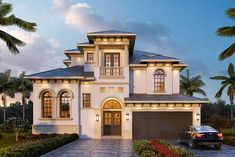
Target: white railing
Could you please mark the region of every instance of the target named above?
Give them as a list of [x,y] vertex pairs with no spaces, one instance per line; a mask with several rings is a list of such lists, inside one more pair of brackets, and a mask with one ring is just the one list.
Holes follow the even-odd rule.
[[103,77],[123,77],[124,75],[123,71],[123,67],[100,67],[100,76]]

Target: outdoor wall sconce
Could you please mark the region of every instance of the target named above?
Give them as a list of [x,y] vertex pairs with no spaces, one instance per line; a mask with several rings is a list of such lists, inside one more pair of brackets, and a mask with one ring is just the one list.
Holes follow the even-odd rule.
[[198,112],[196,115],[196,119],[198,122],[200,118],[200,114]]
[[126,116],[126,120],[129,121],[129,113],[127,113]]
[[99,115],[97,113],[96,118],[97,123],[99,120]]

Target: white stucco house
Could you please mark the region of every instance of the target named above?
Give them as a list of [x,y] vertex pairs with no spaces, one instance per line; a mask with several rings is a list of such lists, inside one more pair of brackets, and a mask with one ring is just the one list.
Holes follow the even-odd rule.
[[78,133],[81,138],[101,138],[116,137],[124,139],[157,138],[175,138],[179,131],[183,128],[190,125],[200,125],[200,105],[209,102],[195,97],[183,96],[179,92],[180,71],[188,65],[181,63],[179,59],[149,52],[139,51],[134,49],[135,45],[136,34],[132,32],[125,32],[110,30],[108,31],[86,33],[89,42],[76,44],[76,49],[66,50],[65,55],[69,58],[63,61],[66,67],[38,73],[26,76],[33,81],[33,124],[32,128],[34,134],[45,133]]

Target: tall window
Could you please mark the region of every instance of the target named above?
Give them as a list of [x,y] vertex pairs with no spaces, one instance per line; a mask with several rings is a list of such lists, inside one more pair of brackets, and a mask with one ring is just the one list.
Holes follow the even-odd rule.
[[165,90],[165,74],[163,70],[159,69],[158,68],[155,72],[154,77],[154,91],[159,92],[160,90],[160,92]]
[[93,63],[94,61],[94,54],[92,53],[87,53],[87,62],[89,63]]
[[118,53],[105,53],[104,57],[105,55],[105,58],[104,63],[106,67],[119,67],[120,65],[120,54]]
[[52,118],[52,97],[51,93],[47,91],[48,92],[43,93],[42,98],[42,114],[43,118]]
[[90,93],[84,93],[83,96],[83,107],[90,107],[91,106],[90,103]]
[[60,117],[63,118],[69,118],[70,116],[70,95],[69,93],[65,91],[66,92],[62,92],[60,96]]

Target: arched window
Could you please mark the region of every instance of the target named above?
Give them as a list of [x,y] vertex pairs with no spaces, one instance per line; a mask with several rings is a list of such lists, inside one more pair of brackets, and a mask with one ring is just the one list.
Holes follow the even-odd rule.
[[159,92],[160,90],[160,92],[165,90],[165,74],[163,70],[159,69],[158,68],[155,72],[154,77],[154,90],[155,92]]
[[48,91],[47,91],[43,93],[42,98],[42,117],[45,118],[52,118],[52,94]]
[[115,100],[111,99],[112,100],[108,100],[107,103],[106,101],[103,107],[103,109],[121,109],[121,106],[119,102]]
[[60,117],[63,118],[69,118],[70,116],[70,96],[69,92],[65,91],[61,93],[60,98]]

